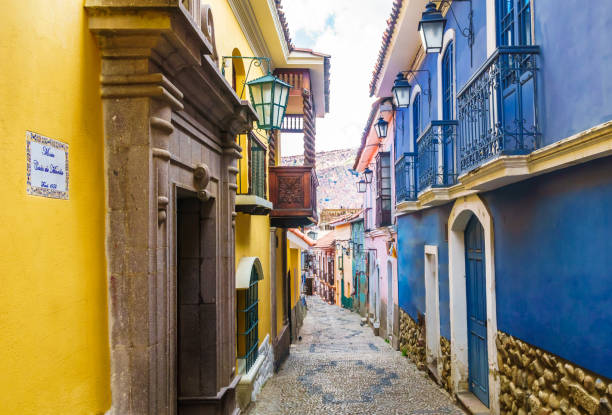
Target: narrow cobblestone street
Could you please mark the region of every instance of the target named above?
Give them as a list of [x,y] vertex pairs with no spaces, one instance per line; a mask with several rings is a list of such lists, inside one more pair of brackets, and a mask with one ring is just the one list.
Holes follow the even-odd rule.
[[247,413],[252,415],[289,414],[462,414],[465,413],[455,405],[447,393],[441,389],[408,359],[404,357],[381,338],[373,336],[370,326],[360,326],[360,316],[336,306],[327,305],[318,297],[307,297],[308,312],[301,330],[302,340],[291,346],[290,355],[277,374],[267,382],[257,400]]

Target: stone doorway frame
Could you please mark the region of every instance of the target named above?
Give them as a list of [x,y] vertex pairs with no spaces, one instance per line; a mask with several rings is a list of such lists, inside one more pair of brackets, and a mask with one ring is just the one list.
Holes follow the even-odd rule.
[[494,242],[494,228],[492,216],[481,198],[477,195],[471,195],[456,200],[448,220],[449,268],[449,294],[451,341],[451,381],[453,392],[458,393],[469,392],[468,381],[468,346],[465,252],[464,232],[472,215],[477,217],[484,229],[487,320],[487,333],[489,388],[489,408],[491,414],[500,414],[499,402],[500,388],[496,341],[497,330],[495,281]]
[[426,341],[426,363],[429,370],[435,378],[439,380],[442,372],[442,360],[440,342],[440,324],[439,301],[439,271],[438,248],[436,245],[425,245],[424,250],[424,275],[425,297],[425,319]]

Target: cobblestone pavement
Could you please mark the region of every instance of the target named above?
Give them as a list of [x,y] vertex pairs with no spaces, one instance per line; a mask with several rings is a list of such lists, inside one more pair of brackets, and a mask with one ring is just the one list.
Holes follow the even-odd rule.
[[317,297],[307,297],[308,312],[301,331],[302,340],[291,346],[290,354],[278,373],[267,382],[254,404],[248,410],[249,415],[294,414],[383,414],[411,415],[464,414],[444,390],[440,388],[408,359],[395,350],[381,338],[374,336],[369,326],[360,326],[360,316],[337,306],[327,305]]

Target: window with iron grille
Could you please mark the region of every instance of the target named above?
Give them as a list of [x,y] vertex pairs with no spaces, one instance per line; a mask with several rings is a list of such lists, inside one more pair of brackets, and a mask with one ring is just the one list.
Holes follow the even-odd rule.
[[248,372],[255,362],[258,356],[258,275],[255,267],[252,268],[250,279],[250,284],[248,289],[238,291],[237,313],[238,341],[238,357],[240,364],[244,369],[244,374]]
[[391,225],[391,167],[390,152],[379,152],[376,161],[376,179],[377,183],[376,190],[376,227],[387,226]]

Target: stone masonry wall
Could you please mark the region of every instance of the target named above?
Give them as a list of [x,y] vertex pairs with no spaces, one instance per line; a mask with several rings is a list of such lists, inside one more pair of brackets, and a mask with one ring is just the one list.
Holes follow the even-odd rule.
[[274,360],[273,349],[267,337],[263,343],[260,347],[258,352],[260,356],[264,356],[264,360],[260,369],[254,381],[253,388],[251,396],[251,400],[255,401],[262,388],[269,378],[273,375],[274,371]]
[[440,337],[441,362],[442,368],[442,372],[440,378],[440,383],[448,392],[452,394],[451,369],[451,346],[450,341],[443,337]]
[[500,405],[502,414],[537,415],[559,415],[563,414],[576,415],[612,415],[612,381],[606,379],[504,333],[498,331],[497,344],[501,386]]
[[[400,351],[414,362],[419,370],[426,370],[426,353],[425,328],[424,321],[416,322],[406,313],[400,309],[400,334],[399,338],[400,344]],[[451,375],[450,342],[445,337],[440,337],[441,363],[442,370],[439,380],[440,385],[450,393],[452,393],[451,386]]]
[[426,368],[425,333],[423,320],[419,323],[415,322],[407,313],[400,309],[400,331],[399,335],[400,345],[400,350],[404,355],[408,357],[416,364],[418,368],[422,370]]

